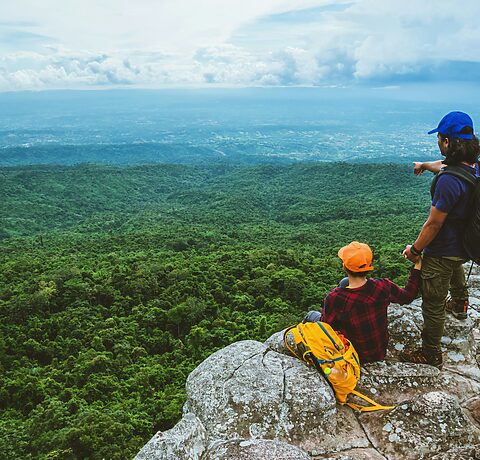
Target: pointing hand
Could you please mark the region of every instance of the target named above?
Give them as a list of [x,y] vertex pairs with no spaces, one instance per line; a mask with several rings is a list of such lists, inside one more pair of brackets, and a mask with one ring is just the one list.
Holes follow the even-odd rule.
[[413,171],[415,175],[421,175],[426,170],[423,162],[413,162],[414,166],[414,170]]

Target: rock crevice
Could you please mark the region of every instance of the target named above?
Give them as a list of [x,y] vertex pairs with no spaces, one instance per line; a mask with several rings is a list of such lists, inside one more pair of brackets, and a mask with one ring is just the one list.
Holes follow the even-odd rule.
[[407,306],[392,305],[389,310],[390,341],[386,361],[363,366],[358,389],[382,404],[396,406],[394,410],[359,414],[347,407],[336,404],[332,389],[318,372],[289,355],[284,346],[282,332],[273,335],[264,344],[250,340],[235,343],[211,355],[190,374],[186,382],[187,398],[182,419],[170,430],[155,435],[136,456],[136,460],[288,460],[327,459],[360,460],[480,459],[480,274],[477,268],[472,276],[469,318],[462,322],[448,315],[442,344],[447,357],[445,367],[440,371],[432,366],[398,363],[398,353],[405,348],[419,346],[422,317],[419,299]]

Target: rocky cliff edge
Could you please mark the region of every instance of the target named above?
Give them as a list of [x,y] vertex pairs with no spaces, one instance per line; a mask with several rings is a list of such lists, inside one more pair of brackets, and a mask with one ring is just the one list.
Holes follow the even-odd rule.
[[435,460],[480,459],[480,271],[477,267],[470,279],[470,310],[468,320],[460,321],[448,315],[442,342],[446,353],[446,363],[441,371],[431,366],[397,362],[398,353],[406,347],[419,346],[422,318],[419,300],[407,306],[391,305],[389,309],[390,342],[386,361],[363,366],[358,389],[382,404],[396,406],[394,410],[360,414],[337,404],[331,389],[322,376],[295,358],[289,356],[284,348],[281,331],[264,342],[244,341],[234,343],[210,356],[189,375],[186,385],[187,398],[182,419],[171,430],[157,433],[136,456],[135,460],[290,460],[324,459],[363,460],[430,459]]

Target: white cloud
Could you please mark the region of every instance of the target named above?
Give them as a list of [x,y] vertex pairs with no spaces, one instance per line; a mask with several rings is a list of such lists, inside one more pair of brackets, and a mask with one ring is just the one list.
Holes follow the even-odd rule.
[[350,24],[355,32],[356,44],[353,52],[355,63],[354,75],[359,79],[410,74],[423,70],[428,63],[468,60],[480,62],[480,34],[476,25],[477,19],[480,12],[480,2],[473,0],[462,2],[460,9],[457,2],[426,0],[420,2],[413,0],[403,0],[401,6],[390,0],[364,0],[351,6],[345,13],[345,30]]
[[91,54],[58,53],[48,56],[37,54],[29,54],[28,59],[31,63],[30,68],[9,69],[5,66],[12,67],[28,58],[22,54],[18,55],[16,61],[14,56],[7,56],[0,60],[0,89],[33,89],[88,86],[115,85],[130,85],[138,82],[147,71],[136,67],[128,59],[117,56],[97,55]]
[[7,24],[18,25],[19,23],[30,24],[24,27],[24,31],[53,37],[69,49],[78,50],[84,49],[94,52],[109,50],[130,49],[164,50],[168,52],[185,52],[194,50],[197,46],[209,46],[221,44],[227,40],[236,29],[265,15],[327,3],[327,0],[244,0],[240,1],[210,0],[138,0],[134,2],[127,0],[71,0],[64,2],[57,0],[2,0],[0,7],[1,26]]
[[469,78],[455,63],[466,60],[474,78],[477,74],[476,65],[480,65],[480,31],[475,20],[480,12],[480,1],[465,0],[460,9],[456,3],[446,0],[404,0],[401,5],[392,0],[353,0],[349,2],[313,0],[247,0],[237,1],[211,0],[115,1],[71,0],[67,3],[56,0],[4,0],[0,5],[0,36],[9,38],[0,42],[0,90],[132,85],[154,87],[169,85],[339,85],[382,80],[388,82],[404,78],[448,78],[449,74]]

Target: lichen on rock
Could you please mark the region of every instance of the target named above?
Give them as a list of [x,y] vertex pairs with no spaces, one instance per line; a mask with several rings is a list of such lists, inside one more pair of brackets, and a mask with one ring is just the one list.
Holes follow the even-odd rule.
[[312,458],[305,452],[297,447],[282,441],[266,440],[263,439],[259,440],[247,440],[229,441],[213,446],[210,450],[206,460],[294,460],[309,460]]
[[173,459],[179,459],[200,460],[206,450],[207,438],[207,434],[205,429],[199,419],[192,414],[187,414],[170,430],[163,433],[159,432],[148,442],[136,456],[134,460]]
[[422,394],[412,400],[401,403],[392,411],[371,417],[362,416],[362,422],[375,447],[382,452],[389,458],[413,459],[426,458],[430,455],[447,450],[454,445],[471,445],[479,442],[480,431],[470,423],[469,419],[462,409],[456,397],[439,391]]
[[299,360],[288,355],[283,342],[283,331],[272,335],[264,344],[251,340],[237,342],[213,354],[197,367],[187,379],[187,398],[182,419],[174,428],[154,436],[137,455],[137,460],[285,460],[289,459],[374,460],[456,460],[467,460],[480,458],[480,284],[480,275],[475,268],[468,321],[458,321],[449,315],[442,344],[446,353],[446,363],[441,371],[431,366],[402,363],[396,359],[400,350],[420,345],[422,318],[419,299],[408,306],[391,306],[389,312],[390,343],[386,361],[364,365],[358,389],[382,404],[396,405],[395,410],[357,414],[347,407],[337,405],[332,391],[322,375]]
[[335,400],[332,390],[319,374],[294,358],[275,353],[259,342],[249,341],[241,341],[233,344],[213,354],[192,372],[187,380],[188,406],[204,424],[213,439],[259,438],[276,439],[300,443],[302,439],[334,431],[336,426],[335,411]]

